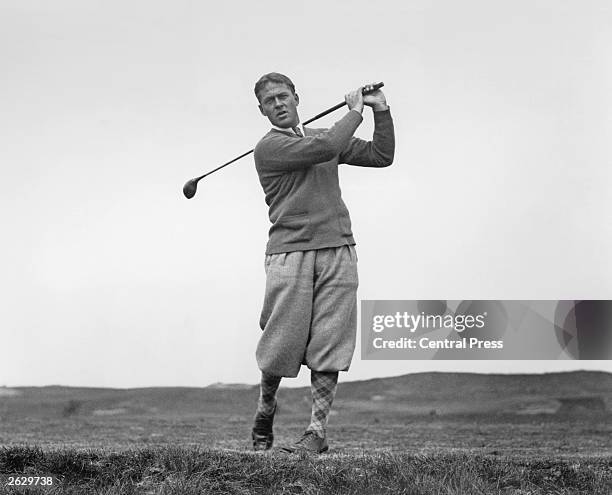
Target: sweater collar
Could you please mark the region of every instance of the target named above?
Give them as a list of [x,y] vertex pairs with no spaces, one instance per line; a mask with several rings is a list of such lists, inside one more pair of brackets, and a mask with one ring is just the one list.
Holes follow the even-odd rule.
[[[272,128],[279,131],[291,134],[292,135],[297,135],[293,130],[292,128],[283,128],[273,125],[272,124]],[[302,133],[303,136],[306,136],[306,133],[303,124],[299,123],[297,127],[299,128]]]

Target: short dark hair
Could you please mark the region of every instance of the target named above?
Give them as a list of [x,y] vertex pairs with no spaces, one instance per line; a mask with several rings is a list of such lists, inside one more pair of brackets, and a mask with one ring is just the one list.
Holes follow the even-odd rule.
[[262,76],[256,83],[254,89],[255,95],[259,102],[259,94],[265,87],[269,83],[274,83],[285,84],[295,95],[295,87],[292,81],[288,77],[283,74],[275,72],[271,72]]

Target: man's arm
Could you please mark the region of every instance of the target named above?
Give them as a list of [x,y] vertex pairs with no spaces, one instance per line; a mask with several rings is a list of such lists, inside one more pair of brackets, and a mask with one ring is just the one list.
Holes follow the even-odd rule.
[[385,97],[380,89],[364,97],[364,103],[373,108],[375,128],[372,141],[367,141],[357,138],[352,138],[347,147],[341,154],[338,162],[352,165],[370,167],[385,167],[391,165],[393,161],[395,148],[394,129],[393,123]]
[[330,129],[317,135],[298,138],[280,133],[275,133],[259,142],[255,148],[255,160],[259,167],[267,172],[276,172],[281,173],[290,172],[331,160],[338,155],[347,147],[352,136],[357,128],[361,123],[363,118],[358,110],[352,109]]

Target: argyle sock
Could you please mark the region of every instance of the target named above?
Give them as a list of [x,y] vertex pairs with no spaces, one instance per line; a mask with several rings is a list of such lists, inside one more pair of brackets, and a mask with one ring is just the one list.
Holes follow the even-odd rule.
[[281,377],[273,376],[262,372],[260,388],[260,395],[256,414],[259,415],[269,416],[274,412],[276,404],[276,393],[281,381]]
[[312,431],[322,438],[326,438],[326,426],[328,417],[336,392],[338,377],[338,372],[319,372],[312,370],[311,375],[312,411],[311,422],[306,431]]

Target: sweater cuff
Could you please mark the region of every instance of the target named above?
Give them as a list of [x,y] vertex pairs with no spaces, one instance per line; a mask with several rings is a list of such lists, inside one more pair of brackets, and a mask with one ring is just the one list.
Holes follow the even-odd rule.
[[392,119],[390,112],[390,108],[386,109],[388,110],[373,112],[374,118],[374,122],[375,124],[380,123],[385,123],[391,121]]
[[390,116],[390,108],[388,105],[386,110],[377,111],[373,111],[374,117],[377,118],[386,118]]

